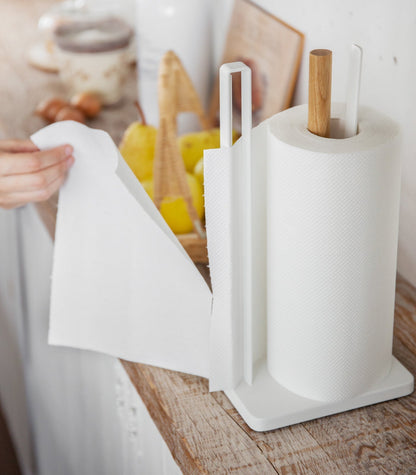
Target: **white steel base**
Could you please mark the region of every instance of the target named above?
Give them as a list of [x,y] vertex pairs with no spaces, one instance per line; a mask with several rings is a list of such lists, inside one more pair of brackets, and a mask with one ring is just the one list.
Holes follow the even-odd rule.
[[235,389],[224,392],[249,426],[256,431],[267,431],[353,409],[408,395],[413,391],[414,380],[412,375],[396,358],[392,357],[392,364],[390,373],[366,392],[351,399],[334,402],[323,402],[305,398],[294,393],[285,388],[275,381],[268,373],[265,361],[263,361],[257,369],[254,381],[251,386],[244,382]]

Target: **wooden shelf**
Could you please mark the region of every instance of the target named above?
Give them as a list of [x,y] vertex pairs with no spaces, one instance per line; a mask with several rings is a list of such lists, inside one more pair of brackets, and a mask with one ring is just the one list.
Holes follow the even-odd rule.
[[[207,380],[201,378],[149,366],[121,361],[178,464],[185,473],[245,473],[249,474],[288,473],[321,473],[330,474],[349,473],[411,473],[416,459],[416,393],[406,397],[273,431],[262,433],[251,431],[222,392],[209,393]],[[394,354],[414,375],[416,371],[416,289],[399,275],[397,281],[394,348]]]

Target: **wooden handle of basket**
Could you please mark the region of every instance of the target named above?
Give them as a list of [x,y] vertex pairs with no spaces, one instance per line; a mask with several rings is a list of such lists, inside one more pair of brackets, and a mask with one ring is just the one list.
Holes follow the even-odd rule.
[[309,63],[309,93],[308,116],[308,128],[310,132],[323,137],[330,137],[330,121],[331,99],[332,63],[332,51],[324,49],[318,49],[310,52]]
[[159,71],[158,93],[159,103],[159,127],[156,140],[154,167],[154,202],[159,209],[163,199],[167,196],[183,196],[187,205],[187,208],[195,230],[199,235],[203,236],[203,227],[193,203],[190,189],[187,180],[185,167],[177,141],[177,115],[181,112],[194,112],[198,117],[203,129],[208,129],[209,125],[197,93],[190,79],[178,57],[170,50],[162,58]]

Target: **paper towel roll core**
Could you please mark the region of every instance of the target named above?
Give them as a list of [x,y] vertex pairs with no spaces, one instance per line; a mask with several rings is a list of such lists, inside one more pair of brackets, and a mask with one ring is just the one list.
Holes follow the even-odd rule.
[[[359,134],[348,139],[327,139],[311,134],[307,129],[307,106],[299,106],[278,114],[269,121],[268,142],[268,284],[268,343],[267,358],[269,372],[280,384],[305,397],[319,400],[334,401],[352,397],[366,390],[388,373],[391,366],[400,185],[399,128],[392,120],[368,108],[361,108],[359,116]],[[335,104],[332,117],[342,117],[343,105]]]

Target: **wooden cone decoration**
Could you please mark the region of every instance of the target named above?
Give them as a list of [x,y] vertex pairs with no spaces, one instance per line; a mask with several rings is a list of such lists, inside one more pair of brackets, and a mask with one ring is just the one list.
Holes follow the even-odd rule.
[[181,112],[194,112],[198,117],[203,129],[209,128],[209,124],[196,91],[190,79],[178,57],[172,51],[168,51],[163,57],[160,64],[158,88],[159,100],[159,126],[156,143],[154,166],[154,201],[159,210],[163,199],[168,196],[183,196],[187,205],[187,208],[195,230],[202,239],[204,233],[202,223],[192,202],[192,196],[187,181],[185,167],[177,141],[177,115]]

